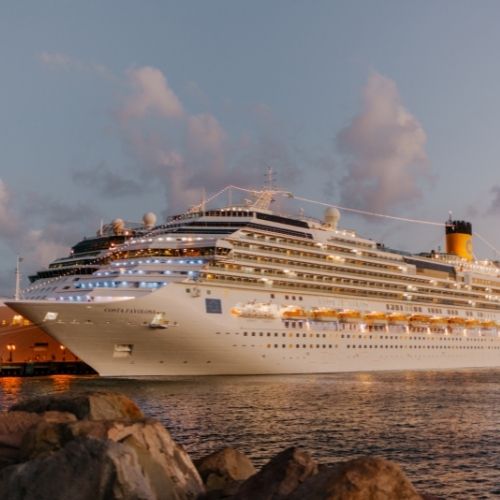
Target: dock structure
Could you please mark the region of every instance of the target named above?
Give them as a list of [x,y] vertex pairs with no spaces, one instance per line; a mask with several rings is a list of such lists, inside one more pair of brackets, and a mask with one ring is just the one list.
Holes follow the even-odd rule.
[[83,362],[69,350],[47,334],[36,325],[10,309],[0,300],[0,377],[13,376],[35,376],[59,374],[92,374],[96,372]]
[[68,362],[58,361],[38,361],[36,362],[9,362],[0,364],[0,377],[22,377],[45,376],[66,374],[77,375],[88,375],[97,373],[94,370],[82,361],[72,361]]

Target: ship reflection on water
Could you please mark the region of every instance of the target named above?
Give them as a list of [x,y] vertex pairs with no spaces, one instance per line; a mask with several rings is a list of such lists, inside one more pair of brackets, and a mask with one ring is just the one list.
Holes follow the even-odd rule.
[[300,446],[310,450],[319,461],[327,463],[367,454],[383,456],[399,463],[413,482],[420,490],[451,498],[479,498],[500,493],[496,467],[500,452],[500,369],[432,372],[392,372],[286,376],[155,378],[130,380],[89,377],[60,376],[27,379],[1,378],[0,408],[6,409],[21,398],[62,391],[102,390],[121,391],[136,401],[147,415],[160,419],[195,458],[225,445],[237,447],[252,457],[256,464],[261,465],[275,453],[289,446]]

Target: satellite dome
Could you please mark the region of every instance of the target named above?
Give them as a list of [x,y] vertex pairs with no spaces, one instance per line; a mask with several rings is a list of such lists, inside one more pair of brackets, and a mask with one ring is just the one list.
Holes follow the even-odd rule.
[[117,218],[112,221],[112,227],[115,234],[122,234],[125,228],[125,224],[123,220],[124,219]]
[[149,229],[153,227],[156,223],[157,218],[155,214],[153,212],[149,212],[144,214],[143,219],[144,226]]
[[337,227],[338,222],[340,218],[340,213],[338,209],[334,207],[329,207],[325,210],[324,217],[324,221],[325,225],[332,228],[332,229],[336,229]]

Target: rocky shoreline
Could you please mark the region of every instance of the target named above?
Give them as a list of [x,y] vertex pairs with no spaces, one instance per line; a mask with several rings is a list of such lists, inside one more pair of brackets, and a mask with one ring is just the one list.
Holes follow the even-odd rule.
[[223,448],[205,457],[193,461],[160,422],[145,417],[135,403],[119,393],[101,392],[89,392],[40,397],[22,402],[0,415],[0,498],[11,500],[192,500],[196,499],[267,500],[345,500],[438,499],[432,496],[417,492],[398,465],[379,457],[363,457],[327,466],[318,464],[308,451],[298,448],[289,448],[276,455],[258,471],[247,456],[232,448]]

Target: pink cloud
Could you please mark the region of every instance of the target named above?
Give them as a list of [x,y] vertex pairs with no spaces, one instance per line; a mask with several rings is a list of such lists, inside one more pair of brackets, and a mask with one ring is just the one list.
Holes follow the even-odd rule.
[[362,209],[383,212],[395,206],[412,203],[422,197],[421,182],[430,178],[429,168],[425,149],[426,134],[419,122],[402,104],[396,84],[391,80],[375,72],[369,78],[363,90],[361,111],[337,136],[337,144],[340,152],[344,154],[347,161],[347,173],[340,182],[342,203]]
[[183,116],[184,112],[181,102],[170,87],[164,75],[159,69],[151,67],[143,67],[134,69],[128,71],[128,80],[132,89],[132,94],[127,98],[123,107],[121,115],[124,120],[132,118],[141,118],[147,115],[154,115],[172,118],[179,118]]

